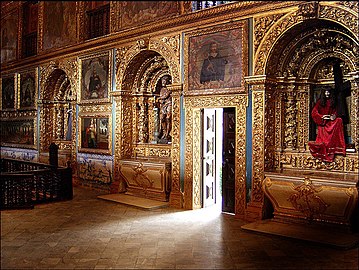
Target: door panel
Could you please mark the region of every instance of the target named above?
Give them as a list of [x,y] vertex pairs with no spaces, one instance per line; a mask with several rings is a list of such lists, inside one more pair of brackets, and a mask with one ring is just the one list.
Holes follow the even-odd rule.
[[207,207],[215,203],[215,192],[216,194],[215,185],[215,152],[216,146],[215,142],[216,122],[216,113],[215,109],[204,109],[203,112],[203,162],[202,166],[203,182],[203,207]]
[[223,170],[222,179],[222,194],[223,198],[222,203],[222,211],[224,212],[235,213],[235,108],[225,108],[223,112],[223,143],[224,141],[223,150],[223,157],[222,172]]

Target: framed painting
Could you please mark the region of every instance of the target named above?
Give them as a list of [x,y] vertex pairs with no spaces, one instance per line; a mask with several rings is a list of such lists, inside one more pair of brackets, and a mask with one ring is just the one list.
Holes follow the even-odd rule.
[[11,61],[16,60],[17,56],[17,43],[18,37],[17,39],[18,31],[18,11],[16,11],[1,18],[1,61],[2,65],[3,63]]
[[101,102],[105,102],[109,101],[108,94],[111,84],[111,72],[109,62],[110,57],[110,53],[108,51],[107,53],[96,55],[86,58],[81,58],[81,101],[91,102],[92,103]]
[[185,35],[185,60],[187,64],[185,71],[186,80],[185,89],[186,93],[190,94],[195,92],[207,94],[211,92],[236,91],[244,91],[244,77],[247,73],[247,64],[248,60],[247,49],[247,28],[245,23],[241,22],[233,25],[223,25],[214,27],[210,29],[204,29]]
[[35,119],[13,119],[9,120],[1,120],[1,145],[12,146],[23,148],[35,148],[36,143],[35,140]]
[[37,91],[36,92],[37,86],[36,74],[35,70],[30,70],[32,71],[21,72],[19,75],[19,81],[18,102],[18,108],[21,109],[33,109],[35,108],[35,104]]
[[15,90],[15,75],[11,75],[13,76],[7,76],[2,78],[1,81],[1,94],[2,100],[1,98],[2,104],[1,109],[4,110],[14,110],[15,108],[15,99],[16,95]]
[[94,152],[106,154],[110,154],[111,144],[110,133],[111,135],[111,121],[109,115],[84,115],[80,117],[80,136],[79,140],[80,144],[80,151],[85,152]]
[[76,43],[77,39],[76,32],[77,31],[76,12],[77,6],[76,1],[43,1],[40,6],[44,11],[39,13],[43,16],[43,21],[42,42],[40,42],[41,49],[46,51],[47,50],[63,47]]

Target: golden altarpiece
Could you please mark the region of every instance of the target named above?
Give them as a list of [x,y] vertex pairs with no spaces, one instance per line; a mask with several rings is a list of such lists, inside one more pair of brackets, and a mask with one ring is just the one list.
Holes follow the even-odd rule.
[[[358,127],[359,100],[358,33],[358,4],[354,2],[281,2],[235,2],[195,12],[191,12],[191,2],[168,2],[165,6],[170,15],[166,18],[157,10],[158,19],[137,20],[136,10],[129,12],[120,2],[104,1],[109,22],[103,37],[90,38],[86,31],[89,6],[80,1],[75,4],[76,13],[67,44],[62,44],[63,40],[56,40],[58,47],[50,48],[45,9],[51,4],[40,1],[38,5],[37,26],[37,55],[27,58],[21,57],[23,23],[18,24],[14,56],[10,53],[2,59],[2,105],[1,118],[3,123],[23,121],[31,122],[32,136],[31,145],[2,141],[1,156],[47,162],[49,145],[53,142],[58,145],[61,163],[72,165],[75,183],[102,189],[110,193],[126,192],[132,195],[167,201],[174,207],[193,209],[202,207],[201,109],[233,107],[235,112],[235,216],[251,221],[268,217],[268,208],[274,207],[274,219],[292,222],[312,222],[349,227],[358,201],[359,140]],[[350,95],[346,98],[351,118],[345,129],[348,150],[345,156],[337,155],[334,161],[329,163],[313,158],[308,148],[308,142],[315,139],[315,127],[311,121],[310,113],[319,86],[335,86],[333,68],[334,63],[339,63],[344,82],[350,86]],[[231,77],[225,77],[226,84],[199,83],[198,60],[203,53],[199,45],[213,38],[228,44],[227,51],[233,63]],[[171,92],[171,124],[170,139],[160,140],[161,128],[159,99],[162,79],[165,75],[171,79],[166,88]],[[29,70],[34,73],[36,94],[33,108],[21,107],[22,73]],[[22,10],[21,3],[4,5],[2,9],[2,25],[7,25],[9,18]],[[13,104],[6,105],[7,82],[12,80],[16,98]],[[100,76],[102,83],[98,93],[90,87],[91,80]],[[91,127],[95,127],[98,135],[95,148],[92,143]]]

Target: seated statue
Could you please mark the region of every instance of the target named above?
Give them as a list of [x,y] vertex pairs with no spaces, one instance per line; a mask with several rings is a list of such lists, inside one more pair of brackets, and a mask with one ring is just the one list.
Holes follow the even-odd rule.
[[315,142],[308,142],[309,148],[311,153],[313,157],[320,159],[327,162],[333,162],[335,154],[339,154],[346,155],[346,147],[344,135],[343,120],[338,114],[337,105],[337,98],[333,94],[333,89],[323,88],[321,91],[320,98],[316,103],[311,113],[312,118],[318,127],[317,136]]

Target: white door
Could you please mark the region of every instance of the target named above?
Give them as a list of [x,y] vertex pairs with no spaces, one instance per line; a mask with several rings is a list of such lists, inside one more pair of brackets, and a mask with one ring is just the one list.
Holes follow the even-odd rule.
[[203,207],[207,207],[215,204],[216,200],[216,137],[216,109],[203,109],[203,140],[202,151],[203,155],[202,159],[203,161],[202,165],[203,185],[202,193],[203,195]]

